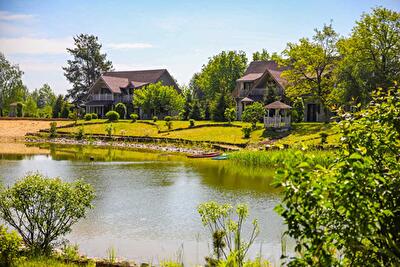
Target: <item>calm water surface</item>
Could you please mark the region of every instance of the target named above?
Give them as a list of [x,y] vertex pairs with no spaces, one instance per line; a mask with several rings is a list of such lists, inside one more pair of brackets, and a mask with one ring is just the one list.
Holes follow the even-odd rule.
[[[96,191],[95,208],[88,213],[87,217],[74,226],[72,233],[67,236],[68,241],[79,244],[81,252],[93,257],[106,257],[108,248],[115,247],[118,256],[140,261],[156,261],[175,258],[183,254],[184,262],[190,265],[202,263],[204,256],[208,255],[211,249],[208,232],[203,229],[196,207],[202,202],[212,200],[227,203],[247,203],[250,208],[250,219],[257,218],[260,224],[260,235],[252,252],[253,256],[260,253],[274,263],[278,263],[281,251],[281,235],[284,230],[282,221],[272,208],[279,202],[279,194],[271,185],[273,170],[256,170],[236,166],[226,161],[198,160],[189,160],[183,157],[156,153],[108,149],[51,146],[42,150],[43,155],[14,155],[0,154],[0,176],[5,184],[10,185],[28,172],[38,171],[50,177],[59,176],[66,181],[73,181],[80,178],[93,185]],[[93,163],[88,160],[91,155],[96,159]]]

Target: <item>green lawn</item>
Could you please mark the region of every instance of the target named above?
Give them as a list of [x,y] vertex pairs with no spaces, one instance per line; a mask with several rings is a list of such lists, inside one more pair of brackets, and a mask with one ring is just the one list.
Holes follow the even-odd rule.
[[[140,121],[133,123],[129,120],[122,120],[113,123],[115,130],[114,135],[172,138],[176,138],[194,141],[207,142],[223,142],[235,144],[240,144],[249,143],[257,146],[257,143],[268,140],[277,139],[274,144],[283,145],[287,144],[291,147],[300,147],[304,145],[319,145],[321,138],[319,133],[324,132],[328,134],[328,144],[338,144],[340,137],[336,125],[332,124],[318,123],[294,123],[292,129],[288,132],[279,133],[265,130],[260,122],[258,130],[252,132],[250,139],[244,139],[242,129],[238,127],[229,127],[218,126],[218,124],[227,124],[225,123],[206,121],[196,121],[195,125],[213,124],[216,126],[210,127],[190,128],[189,121],[172,121],[172,129],[182,129],[175,131],[168,131],[165,121],[161,120],[154,122],[150,120],[144,121]],[[89,121],[79,121],[78,124],[84,124],[84,128],[85,134],[106,134],[106,127],[109,123],[101,119]],[[78,131],[79,126],[59,129],[59,133],[74,133]],[[233,125],[244,126],[249,126],[249,123],[238,122],[234,122]]]
[[[118,122],[112,123],[115,128],[114,134],[118,135],[133,136],[157,136],[158,132],[157,127],[143,123],[133,123],[125,121],[120,121]],[[106,127],[108,123],[102,124],[90,124],[82,126],[73,127],[65,128],[60,129],[58,132],[62,133],[66,132],[67,133],[76,133],[79,127],[83,127],[85,134],[107,134]]]

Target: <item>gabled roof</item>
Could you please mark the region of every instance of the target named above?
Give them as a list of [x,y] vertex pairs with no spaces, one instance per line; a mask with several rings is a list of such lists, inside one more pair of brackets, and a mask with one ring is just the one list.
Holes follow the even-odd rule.
[[123,78],[107,76],[102,75],[101,78],[107,85],[111,90],[114,93],[121,93],[120,87],[121,88],[122,88],[126,87],[129,83],[128,79],[127,78]]
[[286,78],[285,80],[281,75],[283,71],[288,69],[288,67],[279,67],[277,62],[273,60],[268,61],[255,61],[251,62],[246,71],[243,77],[242,77],[236,81],[255,81],[253,88],[257,87],[257,83],[262,80],[261,78],[269,74],[277,83],[283,90],[287,84]]
[[[99,81],[103,80],[109,89],[114,93],[121,93],[121,88],[125,88],[129,86],[135,88],[139,88],[149,84],[158,82],[161,78],[161,77],[165,72],[169,75],[168,71],[165,69],[156,69],[154,70],[149,70],[127,71],[112,71],[103,73],[99,79],[95,82],[89,90],[90,91]],[[174,87],[178,88],[177,86]]]
[[279,101],[275,101],[275,102],[269,104],[264,107],[267,109],[291,109],[292,107]]
[[247,97],[246,97],[242,99],[241,102],[254,102],[254,100]]
[[101,75],[103,76],[107,76],[125,78],[129,80],[130,81],[142,82],[147,83],[154,83],[158,81],[162,75],[162,74],[168,70],[164,69],[156,69],[154,70],[148,70],[128,71],[118,71],[106,72]]

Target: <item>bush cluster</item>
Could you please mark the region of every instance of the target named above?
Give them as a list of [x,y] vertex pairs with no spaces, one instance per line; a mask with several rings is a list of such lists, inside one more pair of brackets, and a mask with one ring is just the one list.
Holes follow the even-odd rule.
[[111,121],[118,121],[120,118],[119,112],[118,114],[116,111],[109,111],[106,113],[106,117],[109,121],[113,122]]

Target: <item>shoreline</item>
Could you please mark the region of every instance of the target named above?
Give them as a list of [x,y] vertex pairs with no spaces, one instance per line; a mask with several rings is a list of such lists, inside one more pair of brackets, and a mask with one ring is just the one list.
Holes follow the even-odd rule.
[[26,137],[24,142],[28,144],[44,144],[67,145],[79,145],[84,146],[107,147],[111,147],[119,149],[130,149],[149,150],[155,152],[163,152],[185,154],[199,154],[212,151],[215,151],[215,149],[207,149],[196,147],[190,148],[167,144],[165,145],[144,143],[124,142],[116,141],[92,140],[78,140],[70,138],[64,138],[66,137],[49,139],[43,138],[34,138]]

